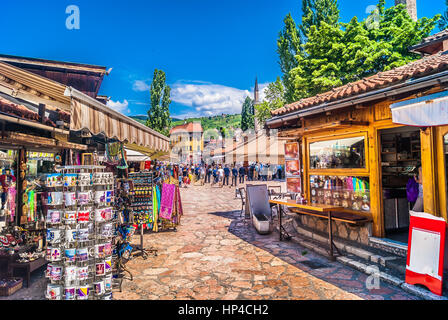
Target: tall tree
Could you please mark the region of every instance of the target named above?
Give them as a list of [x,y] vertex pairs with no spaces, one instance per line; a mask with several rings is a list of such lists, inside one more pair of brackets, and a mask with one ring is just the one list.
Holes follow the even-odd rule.
[[245,131],[249,129],[254,129],[255,127],[253,109],[253,103],[252,99],[248,96],[247,96],[244,102],[242,107],[241,120],[241,128],[244,132]]
[[447,8],[445,9],[444,13],[443,13],[438,25],[440,31],[445,30],[447,27],[448,29],[448,0],[445,0],[445,4]]
[[300,32],[297,27],[295,22],[290,13],[284,18],[284,25],[283,30],[279,32],[279,37],[277,41],[277,52],[279,56],[279,63],[281,71],[283,74],[282,79],[284,84],[287,89],[285,95],[285,99],[289,102],[294,102],[294,95],[293,97],[294,90],[293,83],[290,77],[289,73],[293,68],[297,67],[297,61],[296,56],[301,54],[301,43]]
[[171,125],[171,120],[170,115],[169,106],[171,102],[170,97],[171,88],[166,84],[166,77],[165,72],[161,70],[155,69],[150,89],[150,93],[151,105],[148,111],[148,119],[146,123],[147,126],[165,135],[169,135],[169,129]]
[[340,16],[340,12],[338,8],[338,4],[337,0],[302,0],[302,22],[299,27],[303,37],[303,39],[307,39],[311,26],[319,26],[323,21],[331,26],[337,26],[339,21]]
[[303,61],[304,57],[306,53],[302,47],[309,35],[310,29],[314,26],[319,26],[323,21],[331,26],[338,26],[339,12],[337,0],[302,0],[302,18],[301,23],[298,27],[290,13],[284,18],[284,26],[277,41],[277,52],[279,56],[279,62],[282,74],[282,80],[285,87],[285,99],[287,103],[294,102],[304,94],[296,90],[302,90],[297,87],[297,82],[294,75],[291,74],[291,70],[299,67],[299,61]]
[[285,100],[284,96],[285,90],[282,82],[280,78],[281,77],[277,77],[276,81],[267,85],[269,86],[264,90],[265,94],[265,100],[259,104],[255,106],[256,111],[255,113],[255,117],[260,124],[264,124],[267,119],[271,117],[271,111],[280,108],[285,104]]
[[[370,17],[360,23],[355,16],[349,23],[332,24],[322,21],[317,25],[312,25],[308,30],[308,35],[306,41],[302,46],[304,50],[304,54],[296,56],[297,66],[288,73],[293,82],[294,96],[297,100],[322,93],[337,87],[363,78],[370,75],[406,64],[420,57],[408,51],[408,47],[417,43],[429,35],[436,25],[440,16],[438,15],[431,19],[425,17],[415,21],[409,16],[404,5],[399,5],[386,9],[384,0],[379,0],[378,8],[373,14],[377,15],[374,20]],[[370,23],[375,20],[375,24]]]

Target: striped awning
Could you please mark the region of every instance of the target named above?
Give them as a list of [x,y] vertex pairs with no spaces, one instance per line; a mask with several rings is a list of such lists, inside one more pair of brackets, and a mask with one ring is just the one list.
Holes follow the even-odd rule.
[[110,108],[98,101],[69,86],[64,94],[71,97],[71,118],[70,129],[75,131],[86,130],[95,135],[103,134],[110,139],[115,139],[121,142],[141,146],[156,152],[169,153],[169,138],[122,114]]

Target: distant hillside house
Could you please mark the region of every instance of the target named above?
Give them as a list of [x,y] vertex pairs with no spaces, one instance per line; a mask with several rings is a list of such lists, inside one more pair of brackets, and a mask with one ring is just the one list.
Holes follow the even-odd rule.
[[203,129],[200,122],[191,122],[173,127],[170,131],[171,157],[171,161],[177,163],[200,163],[202,159],[202,154],[204,146],[203,137]]

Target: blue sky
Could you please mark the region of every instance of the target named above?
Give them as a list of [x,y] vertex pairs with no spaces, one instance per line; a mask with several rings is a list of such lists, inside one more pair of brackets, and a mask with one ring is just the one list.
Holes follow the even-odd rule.
[[[276,39],[286,14],[290,12],[298,22],[300,18],[301,0],[168,0],[126,1],[86,0],[25,1],[2,1],[0,25],[2,32],[2,40],[0,44],[0,53],[23,56],[100,65],[113,69],[110,75],[105,78],[100,93],[112,97],[110,106],[128,115],[146,114],[149,104],[149,87],[155,67],[164,70],[167,75],[167,81],[173,89],[172,96],[171,115],[180,117],[240,112],[244,97],[252,92],[256,75],[262,88],[280,76],[276,51]],[[355,15],[362,19],[366,17],[366,7],[377,4],[377,0],[339,0],[342,21],[347,22]],[[430,17],[445,10],[445,0],[417,0],[418,17]],[[68,30],[64,24],[68,16],[65,12],[68,5],[77,5],[80,10],[80,30]],[[394,0],[387,0],[387,6],[393,5]]]

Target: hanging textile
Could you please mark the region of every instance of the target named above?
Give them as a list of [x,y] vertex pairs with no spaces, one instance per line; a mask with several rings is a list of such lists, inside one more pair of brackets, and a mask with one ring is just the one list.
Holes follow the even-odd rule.
[[153,219],[154,223],[153,226],[153,230],[154,232],[158,232],[158,221],[159,201],[160,200],[158,194],[158,187],[154,185],[152,194],[153,200]]
[[172,215],[173,213],[173,209],[175,193],[175,187],[177,186],[170,184],[163,184],[162,191],[160,210],[160,217],[164,219],[171,220]]
[[118,142],[113,142],[115,143],[107,143],[105,147],[106,147],[106,161],[110,164],[116,165],[118,169],[127,169],[128,165],[126,161],[125,152],[124,148],[122,143]]
[[15,218],[16,206],[16,188],[14,187],[10,187],[8,190],[8,202],[10,213],[10,221],[13,222]]

